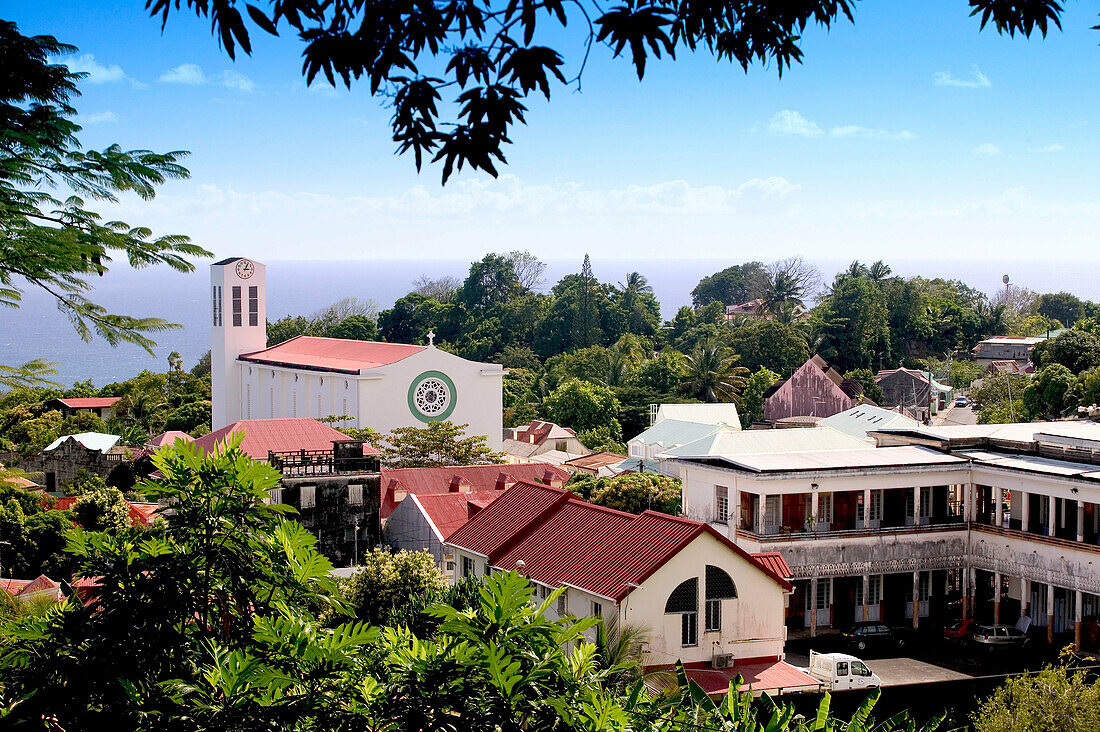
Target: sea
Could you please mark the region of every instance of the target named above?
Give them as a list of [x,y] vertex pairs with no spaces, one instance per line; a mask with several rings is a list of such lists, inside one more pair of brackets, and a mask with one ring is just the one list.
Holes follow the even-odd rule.
[[[162,318],[183,327],[152,335],[157,344],[152,354],[130,343],[113,347],[97,337],[84,343],[48,294],[27,286],[21,308],[0,310],[0,364],[20,364],[39,357],[56,364],[57,374],[51,378],[65,386],[89,378],[97,386],[127,379],[143,370],[166,371],[168,354],[177,350],[189,369],[210,346],[208,275],[206,263],[200,262],[193,273],[183,274],[163,268],[132,269],[121,265],[95,281],[89,298],[113,313]],[[348,296],[372,301],[382,310],[410,291],[419,276],[465,278],[470,260],[387,259],[343,261],[262,260],[267,266],[268,320],[288,315],[308,315]],[[888,260],[896,275],[952,278],[991,294],[1003,288],[1002,277],[1008,273],[1013,283],[1040,292],[1068,291],[1085,299],[1100,300],[1100,279],[1096,276],[1098,264],[1064,261]],[[714,259],[592,259],[593,274],[602,282],[619,283],[633,270],[646,276],[662,306],[662,317],[670,319],[681,306],[691,304],[691,291],[701,278],[741,261]],[[580,271],[580,260],[546,260],[544,291],[565,275]],[[847,260],[814,260],[826,282],[849,264]]]

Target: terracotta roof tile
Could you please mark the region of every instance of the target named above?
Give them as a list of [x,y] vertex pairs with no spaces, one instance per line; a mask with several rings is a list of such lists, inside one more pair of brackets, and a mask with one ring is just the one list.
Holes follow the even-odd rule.
[[71,409],[88,408],[107,408],[111,407],[121,399],[121,397],[93,397],[89,398],[70,398],[56,399],[56,401]]
[[251,362],[293,366],[311,369],[357,374],[363,369],[369,369],[392,364],[424,350],[427,346],[304,336],[299,336],[263,350],[241,355],[238,359]]

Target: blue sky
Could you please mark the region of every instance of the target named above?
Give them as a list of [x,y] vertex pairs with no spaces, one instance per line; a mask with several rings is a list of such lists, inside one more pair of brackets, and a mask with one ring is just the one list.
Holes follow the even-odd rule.
[[[472,258],[492,250],[525,248],[552,260],[591,252],[595,257],[772,259],[798,253],[812,258],[1030,260],[1100,258],[1100,186],[1097,182],[1100,50],[1093,3],[1068,3],[1061,33],[1029,40],[981,32],[963,0],[860,2],[855,24],[806,31],[805,62],[778,79],[773,69],[734,67],[702,55],[651,63],[641,84],[629,64],[599,47],[585,73],[583,94],[558,87],[550,104],[531,96],[527,128],[517,128],[501,180],[465,171],[441,188],[437,166],[417,174],[410,158],[393,156],[387,110],[362,87],[307,89],[300,74],[300,44],[291,37],[276,40],[256,31],[253,56],[231,61],[219,50],[207,23],[182,13],[172,17],[163,33],[138,0],[0,2],[0,16],[17,21],[24,33],[49,33],[80,48],[71,65],[92,72],[77,103],[86,145],[190,151],[191,180],[169,184],[153,203],[127,200],[109,213],[163,232],[186,233],[219,256],[234,254],[266,259]],[[556,32],[552,40],[574,64],[580,57],[579,36]]]

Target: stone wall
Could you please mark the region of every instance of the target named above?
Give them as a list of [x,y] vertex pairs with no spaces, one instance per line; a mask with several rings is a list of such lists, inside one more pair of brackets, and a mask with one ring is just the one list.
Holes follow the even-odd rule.
[[[355,559],[355,523],[359,524],[358,550],[360,556],[381,543],[380,515],[380,475],[376,472],[325,476],[287,477],[282,478],[282,503],[298,508],[299,515],[294,517],[317,537],[320,551],[338,567],[352,565]],[[308,486],[315,487],[315,506],[301,508],[301,489]],[[349,490],[350,486],[362,486],[362,504],[349,505]]]

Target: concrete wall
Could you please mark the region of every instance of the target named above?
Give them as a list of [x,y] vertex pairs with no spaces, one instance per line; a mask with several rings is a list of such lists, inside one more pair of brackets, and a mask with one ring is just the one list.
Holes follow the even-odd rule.
[[[299,515],[294,518],[319,539],[319,549],[337,566],[348,566],[353,563],[355,549],[354,526],[357,520],[361,529],[358,542],[359,557],[382,542],[379,515],[380,493],[380,478],[378,473],[282,478],[282,502],[299,508]],[[315,486],[315,506],[302,508],[301,503],[301,489],[305,486]],[[349,505],[349,486],[362,485],[363,502],[359,505]]]

